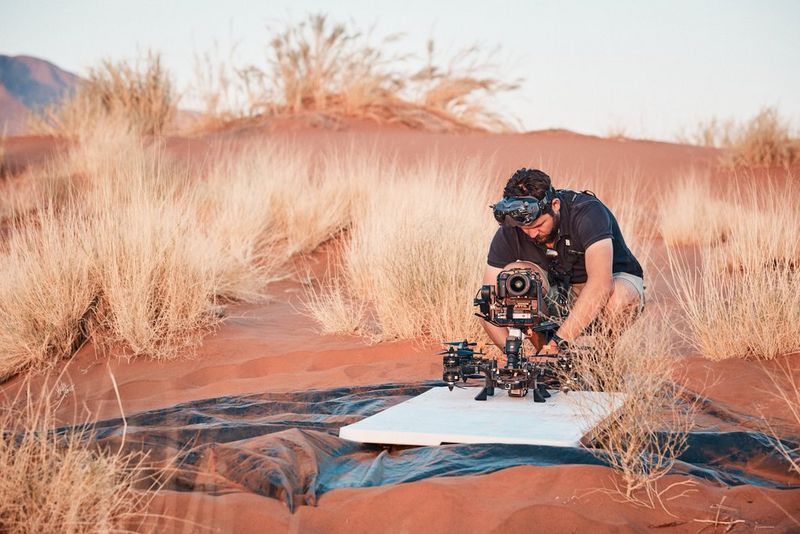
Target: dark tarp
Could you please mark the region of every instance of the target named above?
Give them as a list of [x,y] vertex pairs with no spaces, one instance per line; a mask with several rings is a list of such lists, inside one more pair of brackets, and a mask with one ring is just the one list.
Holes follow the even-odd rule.
[[[283,500],[291,509],[300,504],[315,504],[319,495],[334,489],[378,486],[419,480],[430,477],[485,474],[513,466],[528,465],[603,464],[602,460],[584,448],[490,444],[453,444],[434,447],[390,448],[349,442],[338,438],[338,429],[415,396],[440,383],[391,384],[286,393],[269,393],[222,397],[184,403],[172,407],[130,415],[125,447],[150,451],[151,459],[177,455],[177,473],[170,482],[170,488],[220,493],[245,490]],[[784,459],[773,449],[766,436],[753,430],[717,432],[713,421],[720,421],[720,429],[748,416],[720,412],[719,406],[703,405],[704,431],[689,434],[689,446],[674,467],[674,472],[689,474],[728,485],[748,484],[776,488],[793,488]],[[96,423],[97,439],[103,442],[119,442],[123,421],[115,419]]]

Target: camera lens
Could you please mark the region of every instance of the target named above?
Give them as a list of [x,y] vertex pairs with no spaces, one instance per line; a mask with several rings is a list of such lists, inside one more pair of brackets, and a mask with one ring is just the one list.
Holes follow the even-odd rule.
[[507,287],[509,296],[525,296],[530,288],[530,281],[528,277],[520,274],[516,274],[509,277],[507,281]]

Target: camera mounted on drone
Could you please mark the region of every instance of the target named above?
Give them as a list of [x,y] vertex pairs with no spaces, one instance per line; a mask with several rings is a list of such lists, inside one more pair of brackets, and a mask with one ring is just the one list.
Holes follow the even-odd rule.
[[548,388],[566,391],[572,387],[573,368],[571,354],[567,351],[554,355],[535,354],[531,357],[526,356],[523,342],[526,336],[541,334],[546,344],[552,339],[559,325],[551,315],[543,293],[543,282],[540,274],[530,269],[516,268],[502,271],[498,275],[496,285],[483,285],[474,299],[474,304],[480,311],[477,316],[494,325],[510,328],[503,351],[506,357],[506,365],[501,367],[495,358],[484,358],[485,354],[471,349],[477,344],[466,341],[444,343],[450,347],[439,353],[443,358],[443,380],[451,390],[460,381],[466,382],[470,378],[485,378],[484,386],[475,399],[484,400],[493,395],[495,388],[505,389],[512,397],[524,397],[531,389],[534,402],[544,402],[550,395]]

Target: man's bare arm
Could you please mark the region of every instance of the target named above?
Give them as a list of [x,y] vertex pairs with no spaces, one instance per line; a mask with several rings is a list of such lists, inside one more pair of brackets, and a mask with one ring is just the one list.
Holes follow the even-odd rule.
[[587,274],[587,280],[586,284],[580,293],[569,314],[557,332],[558,336],[569,341],[573,340],[595,319],[606,303],[613,289],[613,277],[612,273],[613,257],[613,245],[611,237],[596,242],[585,250],[585,262]]

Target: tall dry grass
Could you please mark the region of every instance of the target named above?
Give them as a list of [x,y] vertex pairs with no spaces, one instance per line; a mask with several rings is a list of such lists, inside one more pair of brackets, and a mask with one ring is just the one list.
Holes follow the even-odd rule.
[[789,122],[781,118],[776,108],[765,108],[742,126],[735,136],[731,145],[732,153],[732,164],[740,166],[776,166],[787,167],[792,165],[800,159],[800,139],[791,137]]
[[443,339],[483,336],[480,326],[474,319],[471,301],[485,265],[486,246],[497,226],[486,214],[491,193],[487,179],[488,169],[479,163],[446,164],[440,161],[430,161],[411,168],[398,170],[394,176],[384,176],[373,188],[353,224],[336,274],[319,289],[309,292],[307,306],[310,312],[328,331],[357,329],[369,336],[380,339],[425,337]]
[[21,175],[7,178],[0,186],[0,224],[9,224],[25,220],[44,208],[50,208],[55,211],[59,210],[70,202],[74,202],[80,191],[80,181],[70,176],[59,160],[46,162],[42,167],[26,169]]
[[374,150],[352,146],[315,152],[292,143],[255,142],[235,149],[224,156],[225,147],[220,148],[218,163],[213,163],[202,187],[206,188],[200,203],[208,223],[223,232],[236,233],[235,241],[267,242],[276,245],[283,257],[310,252],[351,226],[370,190],[378,183],[393,165],[392,158],[380,158]]
[[391,60],[386,58],[379,48],[370,45],[366,36],[342,24],[330,24],[325,15],[310,15],[307,19],[289,27],[270,40],[268,72],[257,72],[258,76],[266,76],[276,93],[275,98],[270,98],[265,90],[264,106],[275,105],[282,106],[282,110],[291,113],[340,109],[347,114],[371,108],[397,91],[403,82],[390,69]]
[[659,203],[658,218],[661,235],[666,243],[671,245],[706,244],[723,241],[727,239],[734,221],[730,216],[730,205],[712,191],[709,175],[693,170],[672,184]]
[[94,316],[95,333],[99,334],[98,341],[111,346],[120,346],[129,357],[148,356],[160,359],[171,359],[191,354],[191,349],[199,343],[204,333],[214,328],[219,320],[215,312],[221,292],[217,284],[221,273],[217,269],[217,251],[212,247],[201,233],[193,231],[194,223],[190,211],[163,204],[149,203],[115,206],[112,216],[99,216],[89,228],[92,242],[92,274],[97,283],[97,304]]
[[683,144],[690,144],[705,147],[710,147],[719,148],[730,147],[733,143],[734,132],[736,131],[737,125],[733,119],[721,119],[713,116],[709,119],[700,121],[693,129],[685,129],[676,135],[676,141]]
[[180,177],[164,178],[158,156],[139,144],[127,145],[124,158],[115,151],[103,153],[83,144],[82,148],[97,157],[89,163],[83,161],[86,181],[79,198],[59,207],[43,206],[36,216],[22,221],[11,233],[7,248],[0,256],[0,286],[3,292],[2,313],[6,325],[1,335],[4,350],[0,359],[0,375],[4,378],[28,368],[43,369],[72,354],[87,336],[95,336],[99,344],[121,345],[126,354],[165,358],[174,357],[198,341],[203,330],[215,325],[218,279],[224,275],[217,260],[219,256],[197,226],[191,204],[182,201]]
[[304,300],[302,310],[319,325],[321,334],[335,334],[340,333],[361,335],[369,339],[380,339],[375,330],[368,322],[370,312],[368,299],[360,298],[349,289],[348,280],[344,274],[345,267],[342,259],[346,252],[346,245],[338,245],[334,253],[337,260],[329,261],[323,280],[317,284],[313,283],[304,286]]
[[[707,252],[701,254],[698,267],[675,251],[670,251],[669,261],[673,279],[673,289],[685,322],[685,332],[689,342],[707,358],[717,360],[736,357],[758,359],[769,359],[800,350],[800,274],[797,269],[786,264],[779,264],[738,271],[719,271]],[[757,249],[751,253],[760,253]]]
[[47,107],[31,118],[30,125],[34,132],[72,138],[81,138],[87,131],[94,131],[102,121],[124,121],[131,130],[142,135],[157,135],[163,133],[175,116],[178,99],[169,76],[162,66],[160,55],[149,52],[145,57],[133,62],[104,60],[100,65],[90,70],[88,77],[80,82],[73,93],[57,104]]
[[658,226],[652,215],[652,207],[655,203],[657,192],[646,190],[638,170],[634,168],[622,173],[620,179],[609,184],[602,180],[594,184],[584,185],[580,189],[588,188],[597,192],[599,198],[611,211],[616,219],[626,243],[645,271],[649,271],[651,257],[654,240],[658,233]]
[[69,195],[54,194],[29,197],[30,213],[12,228],[10,241],[0,253],[0,287],[5,298],[0,308],[8,326],[0,335],[0,345],[5,349],[0,361],[0,376],[7,377],[28,368],[43,369],[70,355],[88,335],[100,346],[126,356],[170,359],[190,355],[205,333],[218,326],[227,303],[233,301],[259,302],[268,283],[288,274],[287,260],[293,255],[310,252],[326,241],[349,230],[361,211],[374,182],[393,169],[391,158],[379,158],[371,151],[352,148],[313,153],[294,145],[262,142],[235,148],[223,145],[216,149],[211,163],[198,173],[170,159],[158,141],[144,141],[122,124],[99,131],[88,130],[82,141],[71,146],[58,163],[71,189]]
[[614,482],[614,490],[631,502],[649,507],[664,506],[664,497],[676,487],[660,485],[661,479],[670,472],[677,458],[686,450],[688,433],[693,425],[698,406],[695,400],[685,394],[677,375],[677,360],[672,356],[669,329],[664,311],[651,306],[634,324],[609,324],[608,320],[587,332],[587,336],[579,341],[587,345],[576,357],[576,370],[582,390],[593,392],[611,392],[625,396],[622,406],[614,412],[615,402],[611,396],[576,401],[587,416],[598,412],[615,414],[593,429],[590,439],[584,443],[588,450],[602,459],[619,474],[619,481]]
[[6,250],[0,257],[0,347],[0,381],[24,368],[44,369],[51,366],[53,362],[72,354],[87,335],[88,323],[97,293],[96,281],[92,279],[90,257],[84,247],[89,245],[74,238],[86,234],[86,224],[74,214],[59,217],[51,211],[42,211],[32,226],[18,228],[5,246]]
[[145,457],[139,453],[128,453],[90,445],[93,436],[89,426],[80,426],[58,431],[55,416],[57,398],[54,389],[46,387],[40,394],[34,395],[30,387],[23,387],[18,397],[0,405],[0,465],[3,475],[0,479],[0,530],[9,533],[67,532],[72,533],[125,531],[142,525],[146,517],[146,509],[157,488],[150,479],[151,471],[145,463]]
[[713,117],[709,120],[700,122],[694,131],[687,133],[682,133],[677,136],[678,142],[725,149],[724,163],[741,167],[758,167],[767,166],[788,167],[800,161],[800,139],[797,132],[793,133],[789,121],[783,118],[776,107],[765,107],[748,120],[741,122],[730,119],[720,119]]
[[[0,314],[5,322],[0,332],[0,377],[5,378],[28,368],[41,370],[72,354],[89,334],[101,345],[113,346],[130,356],[146,356],[162,359],[188,355],[205,332],[219,323],[219,304],[227,299],[256,300],[285,259],[256,243],[249,257],[233,247],[226,227],[201,225],[203,218],[198,200],[198,180],[190,179],[185,169],[167,159],[158,145],[146,145],[124,128],[121,134],[112,130],[85,136],[83,142],[69,149],[61,163],[72,178],[80,177],[79,191],[56,207],[52,197],[43,198],[32,215],[14,224],[0,254]],[[218,182],[209,196],[248,188],[242,177],[232,177],[229,183]],[[250,212],[239,212],[237,216],[261,216],[260,206],[251,206]]]
[[709,241],[696,252],[668,248],[668,257],[673,280],[671,286],[683,316],[685,332],[689,341],[708,358],[717,359],[736,357],[767,359],[800,350],[800,249],[796,236],[800,228],[800,217],[797,207],[796,187],[790,182],[783,187],[768,183],[735,191],[725,203],[717,217],[723,220],[698,220],[693,224],[711,226],[729,224],[727,237]]
[[216,312],[217,301],[222,295],[219,286],[226,273],[220,265],[220,252],[197,224],[194,206],[187,200],[186,193],[193,186],[185,170],[165,157],[158,145],[150,146],[123,134],[113,142],[99,136],[97,145],[85,141],[71,157],[83,164],[88,181],[81,203],[74,208],[86,221],[85,232],[75,237],[83,243],[91,263],[91,275],[96,285],[96,304],[92,322],[92,329],[101,345],[120,346],[128,356],[147,356],[163,359],[174,358],[186,353],[199,342],[204,332],[214,327],[218,320]]
[[218,125],[227,118],[284,115],[322,114],[327,116],[365,118],[384,123],[401,123],[416,128],[444,131],[479,129],[511,130],[511,123],[491,108],[490,102],[496,94],[517,89],[518,82],[506,83],[500,80],[495,67],[475,46],[456,52],[447,63],[440,63],[436,57],[432,41],[428,46],[426,60],[420,68],[409,67],[413,56],[390,52],[399,36],[388,36],[374,45],[370,32],[362,32],[351,25],[330,22],[327,16],[316,13],[270,37],[266,65],[228,66],[212,59],[208,53],[199,56],[196,61],[199,95],[206,108],[205,124]]

